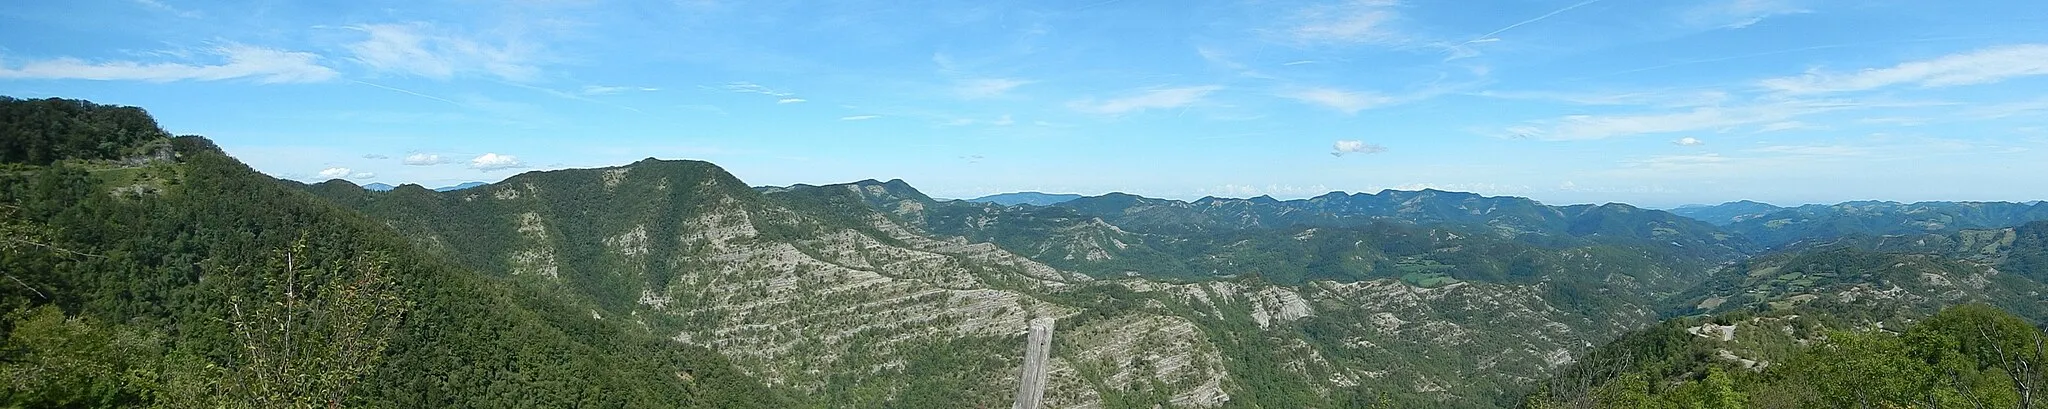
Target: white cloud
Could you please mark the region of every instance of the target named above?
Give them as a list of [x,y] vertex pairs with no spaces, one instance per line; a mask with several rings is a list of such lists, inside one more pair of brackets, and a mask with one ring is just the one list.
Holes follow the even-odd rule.
[[873,119],[881,117],[877,115],[855,115],[853,116],[847,116],[839,118],[840,120],[845,121],[857,121],[868,120]]
[[349,168],[343,167],[330,167],[317,172],[317,176],[322,179],[359,179],[374,178],[376,174],[365,172],[357,172]]
[[210,54],[224,58],[226,62],[215,65],[199,65],[180,63],[143,63],[131,61],[90,62],[70,57],[28,62],[15,69],[0,65],[0,79],[79,79],[88,80],[169,82],[176,81],[209,81],[250,78],[260,83],[297,83],[326,81],[338,75],[335,70],[318,64],[319,56],[311,53],[287,51],[236,44],[229,44],[206,50]]
[[378,160],[389,159],[389,156],[381,154],[366,154],[361,157],[367,159]]
[[1799,6],[1797,1],[1791,0],[1713,0],[1688,10],[1682,17],[1689,23],[1696,26],[1737,29],[1750,26],[1772,17],[1808,13],[1812,11]]
[[1869,90],[1897,85],[1908,84],[1928,88],[1995,83],[2016,77],[2048,75],[2048,45],[2036,44],[2023,44],[1989,48],[1926,60],[1907,62],[1886,68],[1866,69],[1847,74],[1830,73],[1814,70],[1800,76],[1775,78],[1762,81],[1761,86],[1768,89],[1791,94],[1807,94]]
[[990,123],[997,126],[1009,126],[1015,123],[1011,115],[1005,114]]
[[1116,115],[1153,109],[1166,109],[1186,107],[1201,101],[1209,94],[1224,88],[1220,86],[1191,86],[1148,90],[1135,95],[1103,101],[1083,100],[1070,103],[1070,107],[1079,111],[1099,114]]
[[960,97],[970,99],[979,99],[999,97],[1018,87],[1032,83],[1032,81],[1006,78],[984,78],[976,79],[961,80],[957,82],[954,90]]
[[1702,140],[1692,137],[1683,137],[1672,142],[1673,144],[1681,146],[1699,146],[1705,144]]
[[538,76],[539,69],[533,65],[534,47],[520,41],[506,41],[502,44],[491,44],[459,36],[430,33],[433,28],[425,23],[360,25],[349,28],[367,33],[370,38],[346,46],[353,54],[356,60],[377,70],[438,79],[448,79],[458,75],[476,73],[486,74],[513,81],[528,81]]
[[1298,18],[1299,23],[1288,29],[1288,35],[1297,42],[1312,43],[1348,43],[1352,44],[1371,43],[1387,44],[1404,42],[1406,38],[1388,25],[1399,17],[1393,8],[1398,2],[1390,0],[1353,0],[1344,3],[1314,7],[1303,10]]
[[807,102],[807,100],[800,98],[784,98],[777,101],[778,104],[790,104]]
[[471,168],[484,171],[489,171],[507,169],[525,168],[527,166],[516,157],[511,155],[501,155],[493,153],[487,153],[471,160]]
[[421,166],[429,166],[450,163],[439,155],[422,153],[417,153],[408,156],[402,159],[402,163],[406,165]]
[[1385,152],[1389,149],[1380,145],[1366,143],[1362,141],[1354,140],[1338,140],[1333,145],[1333,156],[1342,156],[1348,154],[1373,154]]
[[1359,111],[1396,102],[1395,98],[1372,93],[1348,91],[1331,88],[1307,88],[1283,93],[1282,96],[1304,102],[1322,106],[1348,114],[1354,114]]

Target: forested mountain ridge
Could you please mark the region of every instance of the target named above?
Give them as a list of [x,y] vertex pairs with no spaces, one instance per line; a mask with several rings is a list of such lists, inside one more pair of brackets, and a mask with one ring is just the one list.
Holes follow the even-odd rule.
[[1748,239],[1761,246],[1780,247],[1803,241],[1828,240],[1848,236],[1872,236],[1928,233],[1943,234],[1964,230],[2012,227],[2034,221],[2048,220],[2048,207],[2038,202],[2023,203],[2003,202],[1930,202],[1908,203],[1877,201],[1856,201],[1830,205],[1806,205],[1790,208],[1760,207],[1750,203],[1734,202],[1716,206],[1675,209],[1671,212],[1698,218],[1721,226],[1729,232]]
[[[53,147],[86,146],[91,150],[46,149],[11,160],[0,174],[0,208],[9,238],[0,255],[8,285],[0,287],[0,306],[10,310],[1,324],[0,371],[8,376],[0,405],[34,407],[164,406],[169,407],[306,407],[336,405],[382,407],[560,407],[584,405],[626,407],[781,407],[784,395],[733,371],[722,356],[666,343],[633,328],[595,321],[532,288],[485,277],[418,252],[390,229],[247,168],[202,138],[129,139],[133,127],[96,125],[79,132],[54,134]],[[3,105],[90,106],[80,101],[7,101]],[[100,118],[77,113],[70,117],[91,125]],[[150,152],[138,157],[107,156],[107,152]],[[20,134],[9,133],[6,146],[17,148]],[[267,319],[302,318],[300,325]],[[117,124],[139,124],[140,119],[116,119]],[[136,147],[174,147],[174,153]],[[33,124],[8,121],[9,130]]]
[[[375,192],[341,180],[305,185],[263,177],[198,137],[134,140],[111,136],[101,144],[62,142],[64,156],[44,164],[9,162],[0,171],[0,267],[5,267],[0,368],[12,380],[0,403],[36,407],[149,406],[274,406],[280,394],[253,393],[246,336],[265,317],[328,317],[289,340],[374,340],[345,371],[308,364],[285,372],[323,380],[293,387],[336,392],[342,406],[401,407],[964,407],[1005,405],[1014,390],[1026,319],[1058,317],[1047,400],[1053,407],[1516,407],[1532,392],[1563,392],[1555,381],[1642,345],[1668,345],[1676,370],[1642,374],[1644,391],[1696,403],[1713,384],[1745,389],[1781,379],[1733,372],[1802,358],[1788,344],[1824,342],[1816,333],[1882,327],[1901,330],[1950,304],[1984,302],[2039,320],[2042,267],[2048,265],[2048,223],[1886,236],[1848,234],[1793,242],[1762,253],[1744,238],[1703,222],[1620,204],[1564,206],[1441,191],[1335,194],[1300,200],[1210,198],[1186,202],[1110,194],[1049,206],[1008,206],[933,199],[901,180],[754,188],[710,162],[650,159],[615,167],[526,172],[493,184],[442,193],[412,184]],[[1694,344],[1716,318],[1748,335],[1791,325],[1794,335]],[[1725,366],[1718,377],[1698,361]],[[1789,316],[1829,317],[1816,324]]]
[[[621,167],[526,173],[483,188],[442,194],[402,187],[392,192],[369,192],[335,181],[306,188],[400,227],[422,245],[476,268],[563,290],[561,294],[599,307],[592,314],[647,326],[680,342],[720,350],[744,370],[773,384],[805,390],[820,402],[874,404],[947,401],[1000,403],[1013,377],[1023,320],[1035,315],[1061,318],[1049,399],[1057,404],[1123,407],[1158,401],[1187,406],[1237,405],[1324,406],[1387,395],[1395,403],[1490,407],[1578,349],[1654,319],[1649,301],[1598,285],[1552,283],[1535,276],[1520,282],[1461,281],[1425,260],[1412,263],[1417,275],[1276,285],[1256,275],[1180,284],[1137,278],[1103,280],[1064,270],[985,241],[936,233],[931,224],[904,217],[935,209],[975,209],[941,205],[900,181],[865,181],[841,185],[749,188],[706,162],[648,160]],[[1447,246],[1476,240],[1456,231],[1414,237]]]

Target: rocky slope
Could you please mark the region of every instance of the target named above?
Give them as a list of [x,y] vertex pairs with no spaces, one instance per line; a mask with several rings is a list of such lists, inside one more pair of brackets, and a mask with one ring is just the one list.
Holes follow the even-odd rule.
[[[706,162],[648,160],[622,167],[526,173],[483,188],[439,193],[409,186],[381,194],[334,182],[308,187],[325,198],[375,215],[427,247],[477,268],[555,288],[597,317],[672,335],[672,342],[718,350],[742,370],[771,384],[814,393],[819,404],[871,406],[936,400],[1000,407],[1013,385],[1028,318],[1059,318],[1046,401],[1060,407],[1216,406],[1228,403],[1286,407],[1324,407],[1386,394],[1403,403],[1491,407],[1589,346],[1655,320],[1653,305],[1639,297],[1606,297],[1626,290],[1552,281],[1539,275],[1516,281],[1463,280],[1448,275],[1304,280],[1283,285],[1244,271],[1229,279],[1182,282],[1136,277],[1090,276],[1038,260],[1127,259],[1153,240],[1067,208],[1031,208],[1044,218],[1018,218],[984,205],[940,206],[900,181],[756,190]],[[937,233],[936,225],[1034,223],[1048,237],[1084,237],[1081,242],[1020,241]],[[1559,264],[1545,269],[1595,271],[1604,257],[1575,249],[1520,249]],[[1429,270],[1429,253],[1456,254],[1469,234],[1424,230],[1414,236],[1431,243],[1407,268]],[[1308,228],[1285,238],[1293,246],[1325,247],[1362,238]],[[1593,281],[1633,282],[1636,272],[1613,271]]]

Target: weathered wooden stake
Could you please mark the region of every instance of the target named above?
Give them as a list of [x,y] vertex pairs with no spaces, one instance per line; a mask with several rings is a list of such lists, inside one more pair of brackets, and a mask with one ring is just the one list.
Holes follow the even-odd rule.
[[1030,320],[1024,361],[1019,378],[1019,388],[1012,409],[1040,409],[1046,384],[1047,365],[1051,340],[1055,322],[1053,318],[1047,317]]

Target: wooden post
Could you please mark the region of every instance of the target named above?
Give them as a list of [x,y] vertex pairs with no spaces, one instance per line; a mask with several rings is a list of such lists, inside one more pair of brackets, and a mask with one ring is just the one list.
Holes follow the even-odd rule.
[[1051,340],[1055,322],[1054,318],[1047,317],[1030,320],[1025,353],[1025,358],[1019,378],[1019,388],[1012,409],[1040,409],[1047,380],[1047,365]]

